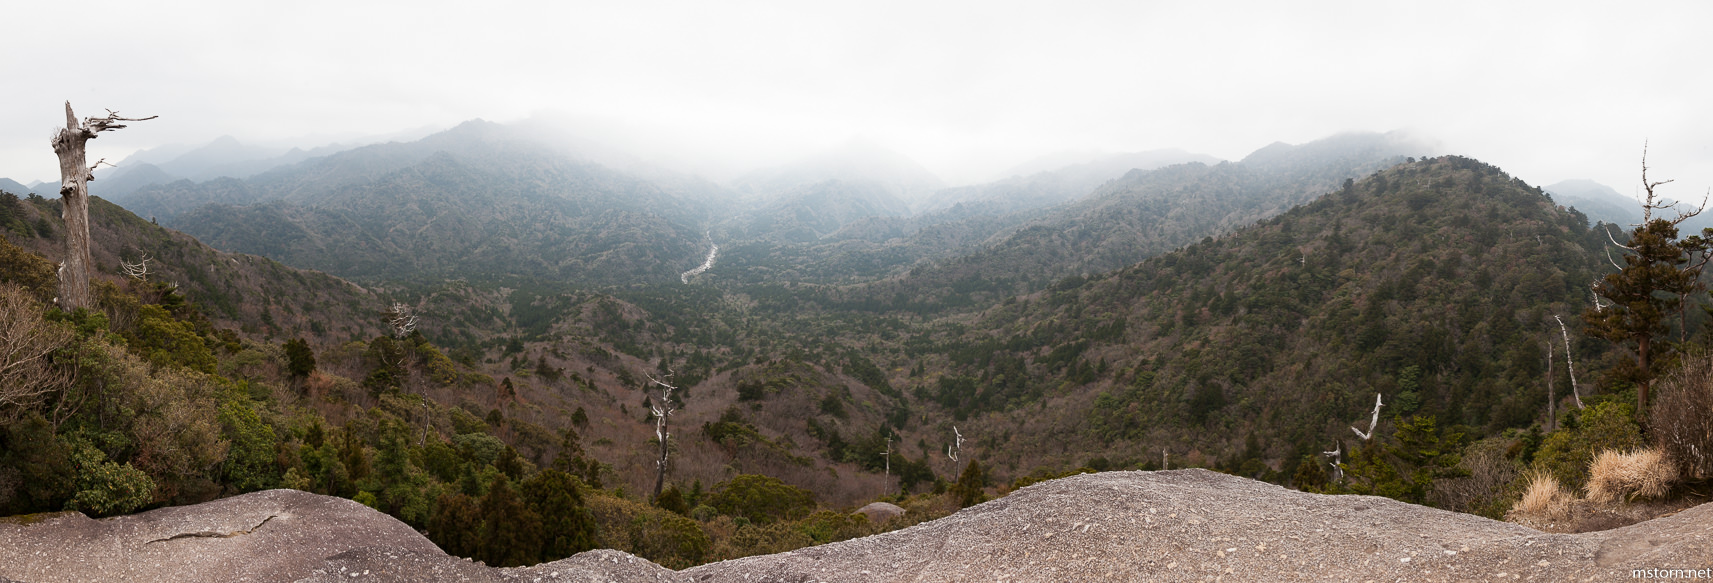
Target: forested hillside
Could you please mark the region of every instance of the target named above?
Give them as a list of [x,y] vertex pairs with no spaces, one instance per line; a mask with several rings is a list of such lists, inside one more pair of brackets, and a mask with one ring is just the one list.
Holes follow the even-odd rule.
[[1313,199],[1349,178],[1364,175],[1396,163],[1424,147],[1392,134],[1348,134],[1297,146],[1275,144],[1258,151],[1242,161],[1211,166],[1195,163],[1170,166],[1147,172],[1135,170],[1071,204],[1055,208],[1009,231],[977,251],[913,267],[908,276],[876,283],[855,295],[890,303],[889,308],[934,312],[977,305],[1040,289],[1061,277],[1106,272],[1196,241],[1204,237],[1233,230]]
[[137,212],[160,208],[167,223],[222,249],[256,254],[366,282],[389,281],[431,282],[454,278],[542,278],[583,283],[666,282],[694,264],[715,200],[685,198],[629,175],[573,160],[497,128],[474,122],[415,143],[372,146],[317,159],[241,181],[227,179],[201,184],[177,183],[140,191]]
[[[108,279],[122,280],[122,262],[147,267],[147,280],[172,286],[174,293],[195,302],[211,321],[264,338],[305,337],[325,344],[369,336],[381,328],[374,316],[386,308],[382,299],[369,290],[323,273],[293,268],[266,258],[217,250],[185,234],[162,227],[99,198],[90,199],[92,253],[95,264]],[[18,246],[56,263],[64,254],[64,230],[59,199],[0,193],[0,232]]]
[[[694,179],[662,189],[636,176],[520,148],[433,153],[362,180],[255,204],[199,207],[177,217],[219,240],[362,275],[368,288],[250,256],[224,254],[97,199],[94,205],[96,263],[106,272],[99,310],[65,313],[52,307],[56,203],[34,196],[0,204],[6,237],[7,322],[35,331],[43,390],[1,402],[0,502],[8,514],[72,508],[102,515],[281,486],[356,498],[425,531],[447,551],[500,564],[528,564],[596,546],[624,549],[673,566],[782,550],[905,526],[1066,471],[1201,466],[1316,490],[1374,493],[1494,515],[1520,496],[1522,469],[1533,463],[1576,479],[1595,435],[1637,435],[1626,380],[1604,373],[1627,354],[1582,330],[1592,282],[1611,271],[1605,238],[1583,215],[1497,168],[1459,156],[1395,160],[1390,138],[1359,136],[1260,151],[1241,162],[1135,171],[1072,204],[1025,215],[959,211],[852,221],[825,235],[820,216],[782,214],[814,236],[721,241],[720,263],[683,284],[678,276],[706,252],[714,216],[682,195]],[[1586,410],[1547,419],[1546,346],[1568,335]],[[868,524],[841,512],[877,499],[909,507],[905,520]],[[660,456],[656,410],[671,409],[664,494],[652,496]],[[143,279],[120,277],[118,264],[148,256],[157,270]],[[1471,495],[1453,486],[1478,477],[1496,485]],[[292,180],[313,182],[307,168],[352,161],[307,160]],[[1374,428],[1366,424],[1377,392],[1387,403]],[[1567,399],[1573,382],[1561,373],[1554,394]],[[665,403],[659,381],[678,387]]]
[[[1104,453],[1139,460],[1156,458],[1162,448],[1236,466],[1246,457],[1285,473],[1305,454],[1331,449],[1372,406],[1374,393],[1387,394],[1391,414],[1423,414],[1482,436],[1531,425],[1545,413],[1545,342],[1558,336],[1557,315],[1577,331],[1580,311],[1591,301],[1587,286],[1604,272],[1603,235],[1589,229],[1585,218],[1489,165],[1449,156],[1399,165],[1249,228],[1105,274],[1063,279],[1050,289],[1004,302],[968,322],[947,323],[915,345],[927,348],[927,371],[945,370],[920,390],[955,416],[987,421],[1007,444],[998,455],[1022,461],[1039,455]],[[1574,357],[1586,366],[1601,362],[1610,345],[1582,340]]]

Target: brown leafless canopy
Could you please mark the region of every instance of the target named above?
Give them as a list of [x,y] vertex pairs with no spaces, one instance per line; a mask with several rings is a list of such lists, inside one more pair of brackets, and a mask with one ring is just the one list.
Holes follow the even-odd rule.
[[41,317],[40,308],[24,290],[14,285],[0,285],[0,420],[35,405],[48,395],[67,386],[72,381],[69,374],[49,361],[50,355],[71,341],[72,333],[63,327],[46,321]]

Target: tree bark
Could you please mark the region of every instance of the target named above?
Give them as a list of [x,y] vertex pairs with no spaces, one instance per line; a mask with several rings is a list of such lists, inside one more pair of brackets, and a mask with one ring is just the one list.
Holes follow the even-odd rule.
[[1652,378],[1650,367],[1649,353],[1651,336],[1640,336],[1638,340],[1638,363],[1641,369],[1643,377],[1638,384],[1637,393],[1638,403],[1636,413],[1636,419],[1640,420],[1645,429],[1648,410],[1649,390]]
[[87,164],[85,148],[87,141],[96,137],[99,132],[121,129],[127,126],[118,122],[143,121],[156,118],[124,118],[109,109],[106,117],[85,119],[81,124],[77,119],[68,100],[65,107],[66,127],[56,132],[51,141],[53,149],[59,159],[62,181],[60,192],[62,199],[62,214],[66,228],[66,256],[60,271],[59,307],[66,310],[91,307],[90,280],[91,257],[89,235],[87,182],[93,179],[93,166]]
[[68,101],[66,107],[66,127],[56,133],[52,140],[53,149],[59,159],[62,178],[61,194],[62,214],[66,229],[66,255],[60,271],[59,307],[66,310],[92,306],[90,295],[90,266],[92,262],[89,244],[88,203],[87,182],[91,177],[86,158],[85,147],[87,140],[95,137],[95,132],[79,124]]
[[665,436],[669,436],[669,415],[664,415],[659,418],[658,432],[662,437],[660,441],[660,456],[657,465],[657,479],[654,486],[652,499],[658,503],[659,498],[663,490],[669,452],[667,440]]

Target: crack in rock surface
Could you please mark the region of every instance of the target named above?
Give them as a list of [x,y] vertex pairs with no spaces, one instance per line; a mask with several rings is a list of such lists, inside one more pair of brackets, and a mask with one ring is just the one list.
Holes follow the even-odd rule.
[[144,544],[151,544],[189,538],[229,538],[244,535],[251,534],[278,516],[270,515],[250,529],[227,532],[203,531],[179,534],[169,537],[149,541]]

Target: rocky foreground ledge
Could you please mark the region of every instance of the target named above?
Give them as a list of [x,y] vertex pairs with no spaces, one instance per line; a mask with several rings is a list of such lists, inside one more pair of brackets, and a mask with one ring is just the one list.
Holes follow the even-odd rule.
[[447,555],[405,524],[352,501],[288,490],[259,492],[207,503],[102,520],[69,514],[26,525],[0,524],[0,582],[105,581],[153,582],[216,581],[720,582],[725,581],[1262,581],[1410,580],[1415,581],[1525,580],[1552,581],[1630,579],[1634,569],[1713,569],[1713,503],[1621,529],[1573,535],[1548,534],[1521,526],[1373,497],[1316,495],[1201,470],[1086,474],[1038,484],[939,520],[861,539],[673,571],[622,552],[600,550],[529,568],[495,569]]

